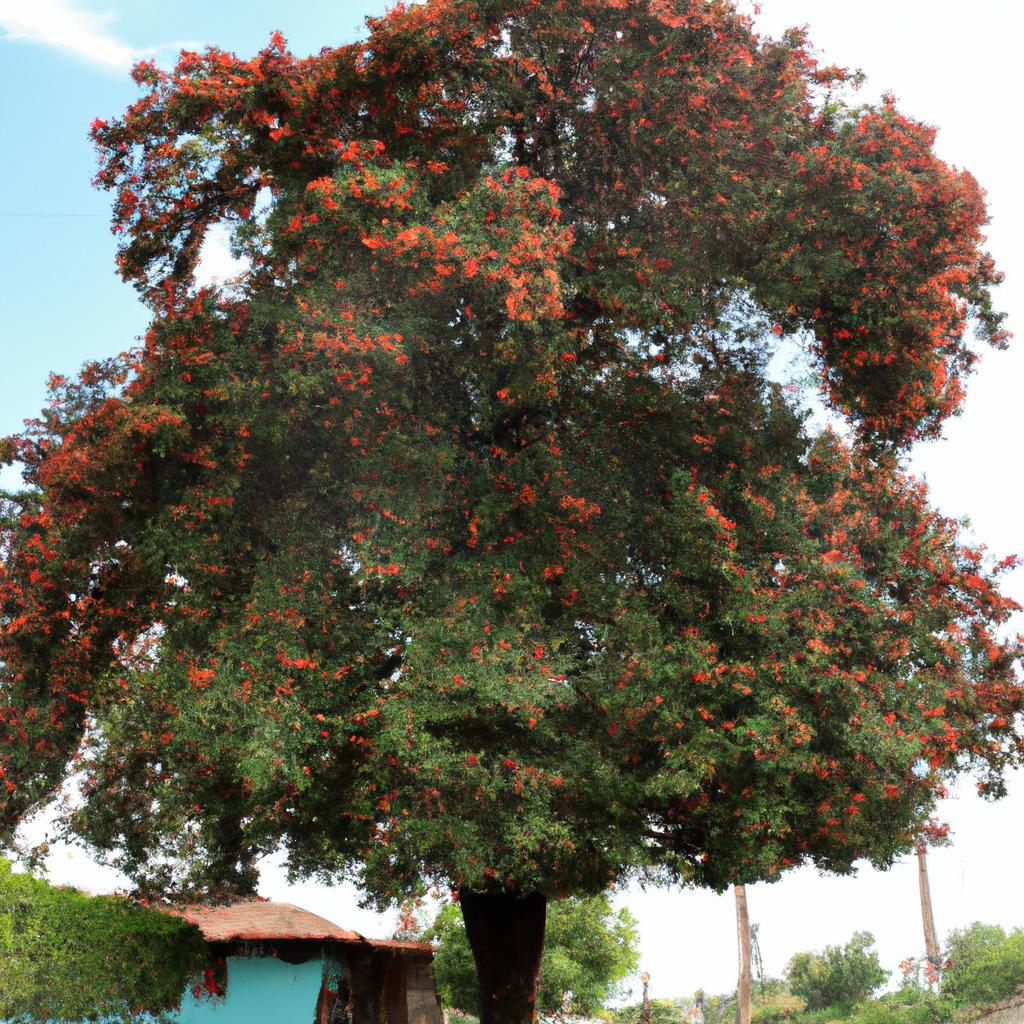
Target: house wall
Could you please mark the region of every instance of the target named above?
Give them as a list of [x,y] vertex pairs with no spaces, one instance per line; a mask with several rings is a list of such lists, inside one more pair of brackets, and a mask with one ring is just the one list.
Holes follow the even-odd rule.
[[442,1024],[442,1015],[440,1003],[428,960],[415,960],[408,964],[405,977],[408,1024]]
[[302,964],[289,964],[272,957],[247,958],[227,957],[227,994],[223,999],[204,997],[197,1000],[190,992],[183,1000],[181,1009],[172,1019],[179,1024],[288,1024],[313,1024],[323,977],[324,965],[322,957],[314,957]]

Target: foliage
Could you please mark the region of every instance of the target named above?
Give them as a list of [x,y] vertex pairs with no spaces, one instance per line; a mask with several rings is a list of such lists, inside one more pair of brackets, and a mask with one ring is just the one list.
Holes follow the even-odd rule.
[[74,890],[54,887],[41,880],[11,872],[8,862],[0,860],[0,1019],[13,1024],[40,1024],[103,1019],[112,1022],[136,1020],[178,1008],[190,976],[204,964],[207,949],[197,929],[179,918],[143,908],[118,897],[88,897]]
[[791,959],[787,968],[787,981],[792,992],[804,1000],[809,1010],[851,1006],[867,997],[887,980],[887,972],[881,967],[877,953],[873,948],[874,938],[869,932],[857,932],[845,946],[827,946],[823,953],[800,952]]
[[954,1019],[955,1003],[923,987],[905,986],[896,991],[886,993],[877,998],[841,1002],[814,1009],[805,1008],[805,1001],[782,987],[765,999],[754,998],[752,1024],[839,1024],[943,1024]]
[[1000,926],[976,921],[963,928],[951,930],[947,937],[944,950],[943,985],[944,989],[953,993],[958,975],[978,958],[1000,947],[1007,940],[1007,932]]
[[446,1018],[446,1024],[478,1024],[478,1018],[474,1016],[464,1013],[458,1010],[453,1010],[449,1009]]
[[976,922],[965,928],[952,931],[947,940],[946,954],[947,962],[942,981],[942,993],[961,1006],[981,1006],[1009,998],[1024,984],[1024,930],[1016,929],[1008,935],[1001,927]]
[[[537,1011],[542,1014],[565,1014],[573,1016],[593,1016],[618,989],[621,982],[636,969],[638,961],[638,936],[635,921],[626,909],[613,912],[608,895],[554,901],[549,906],[543,959],[537,985]],[[474,962],[457,905],[448,904],[439,913],[424,937],[439,944],[433,963],[433,972],[443,1004],[476,1014],[479,1010],[479,989]]]
[[878,999],[865,1002],[855,1007],[849,1018],[850,1024],[942,1024],[953,1019],[954,1008],[951,1002],[925,989],[904,989],[884,995]]
[[785,1024],[793,1018],[794,1006],[778,1000],[773,1000],[760,1006],[753,1006],[751,1013],[751,1024]]
[[432,972],[442,1005],[448,1008],[455,1008],[475,1015],[479,1015],[479,985],[472,952],[469,945],[463,920],[456,905],[448,904],[441,909],[423,938],[436,944],[437,950],[432,963]]
[[942,992],[956,1000],[962,979],[975,962],[999,949],[1006,942],[1007,936],[1006,931],[1000,926],[987,924],[980,922],[974,922],[964,928],[952,930],[947,937],[944,953],[945,960],[942,978]]
[[[804,1009],[804,1001],[790,992],[782,979],[765,978],[763,984],[759,981],[753,985],[751,1001],[753,1024],[775,1024],[788,1021],[797,1013]],[[737,1012],[737,992],[710,995],[699,989],[689,1001],[674,1000],[679,1008],[686,1009],[692,1006],[702,1006],[706,1023],[733,1022]]]
[[[173,72],[138,65],[142,96],[121,119],[94,124],[102,186],[113,191],[122,270],[154,310],[143,348],[72,379],[54,378],[51,406],[0,453],[23,464],[26,489],[0,505],[0,822],[9,832],[76,770],[85,801],[66,824],[150,890],[252,890],[259,856],[282,847],[295,874],[358,877],[383,903],[417,891],[424,880],[479,891],[594,893],[631,872],[718,888],[770,877],[799,862],[847,872],[859,857],[883,866],[912,846],[944,777],[976,765],[994,793],[1017,756],[1018,644],[998,637],[1014,605],[997,588],[998,571],[902,470],[899,453],[957,409],[972,360],[966,328],[1003,343],[989,288],[1000,278],[983,250],[984,201],[974,180],[934,156],[934,131],[884,103],[854,107],[840,69],[819,66],[800,33],[765,39],[725,0],[429,0],[370,21],[368,40],[295,59],[278,35],[250,61],[219,50],[183,54]],[[804,342],[831,409],[849,425],[849,440],[808,431],[799,397],[772,381],[768,363],[786,339]],[[210,226],[225,223],[247,265],[234,286],[197,290],[191,274]]]
[[785,1024],[806,1007],[804,1000],[790,992],[780,980],[771,979],[762,995],[758,988],[753,994],[751,1020],[753,1024]]
[[[650,999],[651,1024],[681,1024],[683,1017],[683,1007],[679,1000],[659,999]],[[614,1024],[638,1024],[642,1019],[643,1006],[639,1002],[614,1008],[605,1012],[600,1019],[610,1021]]]

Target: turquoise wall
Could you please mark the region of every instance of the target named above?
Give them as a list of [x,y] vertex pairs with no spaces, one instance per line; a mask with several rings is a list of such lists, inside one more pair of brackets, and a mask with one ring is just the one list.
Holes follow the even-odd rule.
[[172,1018],[180,1024],[313,1024],[324,968],[323,959],[318,956],[302,964],[292,965],[272,957],[254,958],[228,957],[227,962],[227,993],[224,999],[204,997],[198,1000],[190,993],[182,1000],[182,1009]]

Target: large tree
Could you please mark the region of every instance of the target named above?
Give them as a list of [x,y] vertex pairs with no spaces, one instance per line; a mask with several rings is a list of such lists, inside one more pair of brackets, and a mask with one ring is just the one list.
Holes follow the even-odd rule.
[[[25,466],[26,490],[6,503],[0,574],[3,820],[9,829],[76,771],[83,798],[69,825],[147,888],[252,888],[259,855],[283,847],[293,872],[330,878],[354,872],[379,901],[398,899],[428,880],[458,890],[480,973],[484,1020],[528,1020],[548,896],[595,892],[631,874],[719,888],[771,877],[799,862],[845,872],[861,857],[883,866],[914,845],[943,777],[976,765],[990,790],[1018,751],[1016,645],[998,637],[1013,604],[997,590],[997,571],[901,470],[901,452],[956,411],[973,358],[967,326],[997,345],[1004,339],[989,293],[999,277],[983,250],[984,200],[974,180],[933,155],[933,131],[885,103],[855,107],[840,69],[819,66],[800,33],[761,39],[729,3],[679,0],[430,0],[370,22],[367,40],[297,60],[278,36],[251,61],[217,50],[183,55],[173,73],[139,65],[143,96],[120,120],[95,123],[101,185],[113,191],[122,270],[154,310],[143,348],[54,385],[51,407],[5,451]],[[800,344],[846,434],[810,431],[797,394],[772,380],[772,355]],[[211,225],[226,225],[247,267],[231,287],[197,289],[192,275]]]

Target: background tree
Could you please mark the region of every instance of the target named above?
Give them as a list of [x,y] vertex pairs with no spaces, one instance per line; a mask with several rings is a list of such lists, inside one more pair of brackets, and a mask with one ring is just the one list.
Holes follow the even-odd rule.
[[869,996],[887,980],[888,973],[881,967],[877,953],[873,948],[874,938],[869,932],[857,932],[845,946],[827,946],[823,953],[802,952],[795,955],[788,964],[786,978],[791,991],[805,1001],[808,1010],[823,1009],[831,1007],[848,1008]]
[[[537,1011],[546,1016],[571,1016],[592,1017],[618,992],[622,982],[637,969],[639,957],[637,924],[627,909],[614,911],[606,894],[596,896],[552,901],[547,916],[543,957],[537,984]],[[423,937],[439,945],[433,963],[433,973],[444,1005],[480,1015],[480,995],[475,963],[459,908],[449,903],[441,910]]]
[[[0,520],[0,766],[8,831],[76,771],[85,801],[67,825],[150,891],[251,891],[259,856],[282,847],[296,875],[355,875],[379,902],[397,901],[430,882],[457,889],[482,983],[484,1020],[529,1021],[548,897],[598,892],[629,875],[716,887],[768,878],[799,862],[845,872],[862,856],[881,866],[912,848],[944,777],[977,766],[989,792],[1018,755],[1016,645],[998,634],[1014,605],[998,592],[995,567],[901,470],[900,453],[955,411],[973,358],[965,331],[1003,343],[989,291],[999,278],[981,246],[985,209],[977,184],[933,155],[933,132],[893,106],[853,107],[840,69],[819,67],[800,33],[762,40],[728,2],[438,0],[372,20],[367,41],[296,60],[278,35],[251,61],[221,51],[183,55],[173,73],[139,65],[143,97],[119,120],[94,125],[102,185],[113,190],[122,269],[154,309],[143,348],[54,385],[51,407],[0,454],[25,466],[26,491],[5,501]],[[770,360],[784,337],[801,341],[849,438],[809,431],[798,399],[771,379]],[[191,276],[208,228],[224,221],[248,267],[232,288],[196,290]]]
[[202,969],[207,963],[206,945],[198,929],[179,918],[138,906],[120,897],[90,897],[71,889],[53,887],[42,880],[11,872],[8,862],[0,860],[0,1019],[11,1024],[37,1024],[91,1020],[122,1022],[141,1020],[177,1009],[190,980],[203,984]]
[[961,1006],[980,1006],[1007,998],[1015,993],[1024,983],[1024,930],[1016,929],[1008,935],[1001,927],[976,922],[965,928],[952,930],[946,940],[946,962],[942,980],[942,994]]

